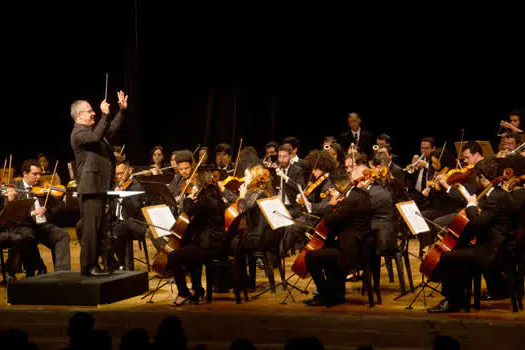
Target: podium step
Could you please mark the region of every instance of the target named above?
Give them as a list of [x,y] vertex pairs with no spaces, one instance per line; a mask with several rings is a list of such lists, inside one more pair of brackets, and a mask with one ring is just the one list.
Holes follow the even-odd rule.
[[148,273],[144,271],[115,271],[110,276],[86,277],[75,271],[59,271],[10,282],[7,288],[8,303],[14,305],[66,305],[93,306],[112,303],[136,296],[149,291]]

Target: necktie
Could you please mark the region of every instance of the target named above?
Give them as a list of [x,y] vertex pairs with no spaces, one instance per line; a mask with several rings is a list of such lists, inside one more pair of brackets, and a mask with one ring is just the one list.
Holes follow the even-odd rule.
[[354,137],[355,139],[357,145],[359,141],[359,135],[356,131],[354,134]]

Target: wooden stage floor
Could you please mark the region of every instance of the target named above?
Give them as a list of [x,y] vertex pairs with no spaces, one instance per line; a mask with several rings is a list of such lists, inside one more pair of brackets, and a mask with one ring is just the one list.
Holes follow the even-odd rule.
[[[286,304],[280,304],[288,294],[279,286],[275,295],[268,293],[240,305],[236,305],[233,293],[215,294],[213,303],[175,307],[172,303],[177,294],[175,285],[167,285],[156,293],[151,304],[139,296],[111,304],[94,307],[50,306],[31,306],[7,305],[5,288],[0,286],[0,328],[21,328],[28,332],[32,341],[40,345],[40,349],[57,349],[67,345],[67,320],[77,311],[92,312],[96,320],[96,327],[108,329],[113,337],[115,350],[119,339],[128,329],[139,327],[147,329],[152,339],[158,323],[168,315],[176,315],[182,319],[190,344],[206,344],[209,349],[228,349],[232,340],[243,337],[252,340],[259,349],[282,349],[287,338],[301,336],[316,336],[330,349],[354,348],[362,343],[372,345],[377,349],[430,349],[433,337],[438,334],[454,336],[462,343],[462,348],[491,349],[520,349],[525,341],[525,312],[512,313],[509,299],[501,301],[482,304],[482,310],[442,315],[428,315],[426,308],[435,305],[443,298],[438,294],[427,296],[432,291],[427,291],[426,306],[422,295],[415,302],[411,310],[405,309],[415,297],[415,293],[409,293],[398,300],[393,300],[400,292],[396,274],[395,283],[389,283],[386,269],[382,268],[381,282],[382,304],[370,308],[366,296],[361,296],[361,282],[347,283],[347,303],[332,308],[307,306],[302,301],[312,296],[293,291],[294,303],[289,296]],[[78,271],[80,248],[73,238],[71,244],[72,269]],[[421,281],[418,260],[411,256],[411,263],[415,285]],[[257,282],[259,290],[267,289],[268,283],[263,271],[258,269]],[[52,270],[51,256],[47,248],[39,247],[48,269]],[[313,283],[307,284],[308,280],[300,280],[296,286],[315,291]],[[135,244],[135,257],[143,260],[144,254]],[[146,270],[146,265],[136,261],[135,270]],[[150,281],[150,289],[154,289],[159,281],[155,278]],[[155,249],[148,241],[148,250],[152,259]],[[415,254],[418,247],[417,241],[412,241],[410,245]],[[287,259],[287,273],[294,260],[292,256]],[[280,281],[276,270],[276,282]]]

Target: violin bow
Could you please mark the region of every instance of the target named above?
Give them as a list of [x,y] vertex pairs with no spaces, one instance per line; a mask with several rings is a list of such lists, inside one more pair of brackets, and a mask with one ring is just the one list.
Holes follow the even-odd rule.
[[125,144],[124,144],[121,149],[119,153],[118,154],[118,155],[120,158],[123,152],[125,147]]
[[242,137],[241,139],[240,137],[240,142],[238,150],[236,157],[236,159],[234,169],[233,176],[235,176],[240,156],[241,149],[243,141]]
[[44,204],[44,208],[46,208],[46,207],[48,200],[50,194],[52,190],[54,178],[56,174],[58,164],[58,160],[57,160],[55,165],[53,173],[51,178],[50,185],[49,184],[50,188],[48,190]]
[[356,164],[355,163],[355,156],[354,147],[354,143],[351,144],[352,152],[352,171],[356,170],[355,169]]
[[108,79],[109,75],[106,71],[105,89],[105,100],[107,100],[108,88]]
[[0,180],[4,181],[5,177],[5,172],[7,164],[7,158],[6,156],[4,163],[2,174],[2,179]]
[[460,144],[458,152],[458,159],[457,157],[458,168],[461,169],[463,168],[461,162],[460,163],[460,159],[462,152],[463,144],[464,134],[464,130],[462,127],[461,131],[461,135]]
[[[312,170],[316,168],[319,158],[320,154],[318,154],[316,158],[315,164],[314,165],[312,169]],[[313,172],[311,172],[308,180],[308,184],[310,184],[312,180],[313,174]],[[309,186],[305,187],[308,188],[308,187]]]
[[9,159],[8,177],[7,180],[6,185],[8,185],[10,181],[10,178],[12,166],[12,154],[10,154]]

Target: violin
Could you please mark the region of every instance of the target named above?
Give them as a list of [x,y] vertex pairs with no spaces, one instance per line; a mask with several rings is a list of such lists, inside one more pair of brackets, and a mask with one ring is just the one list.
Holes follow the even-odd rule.
[[[330,173],[326,173],[321,176],[313,183],[309,182],[304,192],[304,196],[307,197],[326,179],[328,178],[329,174]],[[303,198],[299,197],[296,202],[301,205],[304,204],[302,199]],[[329,191],[326,191],[320,194],[321,198],[325,198],[326,197],[328,193],[324,193]]]
[[238,194],[239,192],[239,188],[243,183],[244,185],[244,177],[240,178],[239,178],[232,176],[228,176],[225,180],[221,181],[219,181],[219,184],[223,186],[227,189],[234,193]]
[[445,166],[442,169],[435,173],[432,179],[427,181],[427,186],[433,188],[438,191],[440,191],[442,188],[437,178],[438,175],[445,175],[449,172],[449,168]]
[[125,190],[130,186],[132,182],[132,178],[130,177],[129,179],[123,182],[118,184],[116,187],[116,188],[120,188],[121,191]]
[[52,186],[47,182],[45,182],[43,186],[43,187],[36,186],[32,187],[31,193],[36,196],[47,196],[48,194],[56,198],[62,198],[67,192],[65,186],[61,185],[56,185]]
[[461,169],[453,169],[447,172],[445,176],[445,179],[448,185],[462,184],[466,184],[473,173],[474,171],[474,165],[469,165],[467,166],[466,166]]

